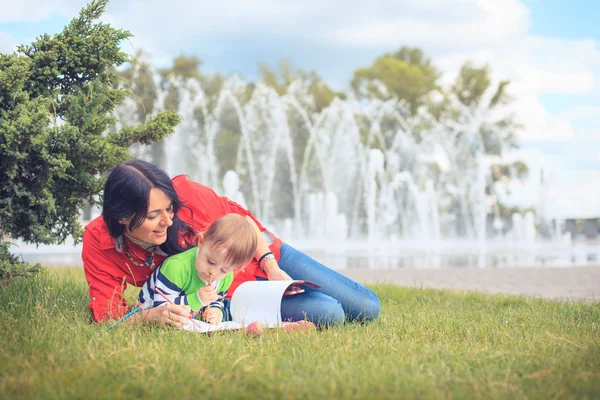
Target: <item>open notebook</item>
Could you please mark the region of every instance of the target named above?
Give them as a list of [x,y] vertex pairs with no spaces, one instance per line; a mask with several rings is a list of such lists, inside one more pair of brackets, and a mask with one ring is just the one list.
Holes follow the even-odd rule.
[[293,281],[251,281],[241,284],[236,290],[231,298],[230,307],[230,312],[232,317],[232,321],[225,321],[218,325],[212,325],[202,321],[190,321],[186,324],[182,326],[184,330],[203,333],[225,330],[230,330],[243,329],[252,322],[259,321],[266,327],[272,328],[280,326],[282,322],[281,317],[281,303],[287,289],[294,286],[300,289],[304,286],[315,288],[319,288],[319,286],[311,282],[300,280]]

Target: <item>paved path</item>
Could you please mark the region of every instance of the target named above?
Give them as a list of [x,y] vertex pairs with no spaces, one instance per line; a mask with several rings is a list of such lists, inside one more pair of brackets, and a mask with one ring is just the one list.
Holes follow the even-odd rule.
[[523,294],[529,296],[556,299],[583,299],[595,301],[600,301],[600,266],[596,267],[540,268],[502,268],[492,269],[464,268],[442,269],[390,269],[384,270],[350,269],[339,270],[337,271],[359,282],[372,283],[392,283],[404,286],[435,288],[444,288],[457,290],[478,291],[493,293],[500,293]]

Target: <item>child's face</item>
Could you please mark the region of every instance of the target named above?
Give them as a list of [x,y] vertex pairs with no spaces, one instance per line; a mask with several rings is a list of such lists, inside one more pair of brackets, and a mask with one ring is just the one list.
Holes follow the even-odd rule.
[[224,260],[227,253],[227,247],[214,248],[211,241],[205,241],[203,245],[199,249],[195,264],[198,275],[203,281],[207,282],[221,279],[228,273],[234,270],[236,266],[226,264]]

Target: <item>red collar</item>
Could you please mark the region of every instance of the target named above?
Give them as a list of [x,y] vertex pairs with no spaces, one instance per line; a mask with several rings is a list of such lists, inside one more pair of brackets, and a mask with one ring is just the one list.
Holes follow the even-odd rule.
[[99,250],[107,250],[116,248],[115,239],[109,234],[108,229],[101,215],[90,222],[85,228],[85,229],[89,231],[92,236],[93,237],[97,238]]

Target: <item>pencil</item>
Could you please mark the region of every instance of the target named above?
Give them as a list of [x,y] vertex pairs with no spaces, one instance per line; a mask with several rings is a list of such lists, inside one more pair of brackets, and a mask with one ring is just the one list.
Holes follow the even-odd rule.
[[142,309],[140,308],[142,307],[138,306],[135,308],[127,314],[115,322],[111,325],[110,325],[108,329],[111,329],[118,324],[123,321],[129,318]]

